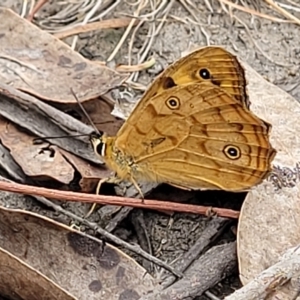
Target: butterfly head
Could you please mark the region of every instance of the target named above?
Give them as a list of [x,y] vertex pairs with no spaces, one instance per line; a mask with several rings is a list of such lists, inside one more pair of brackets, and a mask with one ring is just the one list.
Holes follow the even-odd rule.
[[92,146],[96,154],[100,156],[100,157],[104,157],[106,156],[107,142],[107,135],[104,133],[100,131],[96,132],[94,131],[90,134],[89,138]]

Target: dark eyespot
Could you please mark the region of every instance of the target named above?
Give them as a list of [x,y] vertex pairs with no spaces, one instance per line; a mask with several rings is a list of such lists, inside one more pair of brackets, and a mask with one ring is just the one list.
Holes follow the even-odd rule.
[[172,98],[167,99],[166,104],[167,105],[169,109],[174,110],[179,108],[180,106],[180,101],[179,99],[175,97],[170,97]]
[[232,160],[235,160],[240,158],[241,156],[241,152],[239,148],[235,146],[231,145],[228,145],[224,147],[223,151],[224,153],[227,157],[228,158]]
[[222,82],[219,80],[217,80],[213,78],[211,78],[212,83],[217,86],[220,86],[221,87]]
[[200,69],[199,74],[201,78],[207,80],[211,78],[210,72],[206,69],[204,68],[205,69]]
[[176,84],[172,78],[170,77],[166,77],[163,82],[163,87],[164,89],[168,89],[176,86]]

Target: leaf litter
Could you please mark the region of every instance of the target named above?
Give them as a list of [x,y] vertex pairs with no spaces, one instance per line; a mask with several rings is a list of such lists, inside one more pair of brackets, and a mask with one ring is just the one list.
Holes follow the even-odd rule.
[[[282,221],[280,217],[276,217],[278,213],[281,213],[281,209],[277,210],[280,205],[273,205],[272,200],[274,196],[274,190],[270,182],[266,182],[262,187],[255,188],[252,192],[249,193],[245,202],[242,210],[242,214],[241,218],[239,222],[238,233],[238,251],[240,272],[242,276],[246,276],[248,280],[243,280],[241,276],[241,279],[244,284],[258,275],[261,271],[261,266],[267,267],[275,263],[278,258],[278,255],[283,255],[286,249],[287,245],[280,244],[280,251],[273,253],[270,249],[278,247],[273,245],[274,242],[268,238],[273,235],[272,227],[268,229],[268,222],[263,223],[262,227],[266,234],[263,238],[260,236],[259,232],[260,227],[253,231],[253,226],[254,223],[258,225],[265,221],[265,215],[262,215],[261,212],[267,210],[269,211],[271,216],[275,216],[276,221]],[[251,98],[251,102],[255,104],[251,108],[259,115],[264,118],[268,120],[269,107],[265,107],[265,103],[269,103],[270,99],[275,99],[274,103],[270,104],[272,107],[275,106],[273,114],[274,114],[273,118],[269,119],[273,125],[273,130],[275,133],[272,137],[273,140],[275,136],[284,136],[285,134],[281,132],[277,133],[275,127],[282,128],[287,126],[278,125],[279,119],[275,117],[282,112],[278,112],[279,109],[286,111],[287,117],[292,124],[289,128],[293,128],[294,123],[293,118],[290,118],[290,114],[295,114],[295,110],[296,104],[290,101],[291,105],[291,109],[288,113],[286,108],[280,102],[279,106],[273,104],[281,97],[285,100],[285,96],[281,95],[279,90],[275,92],[267,95],[265,102],[263,101],[264,106],[260,107],[262,103],[261,102],[262,97],[263,99],[262,90],[264,94],[267,90],[269,92],[273,90],[273,86],[268,86],[262,78],[257,79],[252,71],[246,67],[249,73],[249,78],[250,85],[249,87],[251,95],[251,82],[255,82],[255,86],[259,87],[253,94]],[[66,89],[62,92],[66,95],[66,102],[63,102],[64,100],[60,100],[60,95],[53,93],[55,100],[51,99],[48,94],[43,94],[44,91],[37,91],[33,92],[28,89],[28,81],[27,74],[22,73],[24,70],[15,69],[19,72],[16,74],[27,82],[23,83],[23,90],[29,92],[33,95],[37,96],[41,99],[60,102],[61,101],[68,105],[66,106],[62,105],[58,107],[63,110],[68,111],[76,110],[76,106],[75,99],[71,97],[71,93],[67,90],[70,86],[69,81],[66,85]],[[298,156],[295,157],[294,149],[290,151],[289,156],[285,156],[280,153],[279,158],[283,157],[283,161],[278,161],[279,166],[284,166],[281,168],[279,167],[278,170],[281,170],[287,166],[287,171],[285,170],[284,174],[288,173],[288,175],[295,169],[295,165],[298,161]],[[293,187],[283,187],[283,189],[279,191],[279,193],[281,201],[288,198],[295,198],[295,186]],[[32,61],[29,62],[21,60],[19,56],[17,59],[12,63],[22,63],[20,64],[26,67],[24,68],[29,70],[30,77],[33,71],[37,73],[35,69],[32,69]],[[79,95],[78,97],[82,100],[87,100],[87,106],[95,100],[88,101],[102,94],[106,93],[110,88],[105,88],[98,93],[94,97],[83,99],[84,95],[80,94],[80,87],[79,90]],[[150,47],[142,47],[141,52],[139,52],[137,56],[142,55],[143,57],[138,61],[141,62],[146,57],[149,52]],[[148,37],[145,41],[144,45],[150,45],[154,42],[151,40],[151,36],[153,36],[154,28],[150,28],[148,33]],[[256,246],[262,241],[260,240],[267,241],[269,243],[266,248],[262,249],[254,249],[250,246]],[[261,202],[257,200],[263,197],[264,201],[266,198],[270,199],[271,203],[267,203],[267,207],[262,209]],[[69,68],[69,62],[64,60],[64,56],[60,52],[63,61],[55,60],[58,62],[62,62],[64,68]],[[130,77],[129,84],[130,82],[131,86],[138,87],[138,85],[134,85],[135,80],[138,78],[136,73],[134,76]],[[285,225],[279,222],[280,225],[278,229],[277,235],[274,237],[280,237],[280,234],[285,236],[285,233],[281,233],[281,227]],[[246,209],[247,207],[251,207],[253,204],[254,208],[254,215],[257,214],[256,217],[259,215],[259,221],[252,214],[253,212]],[[104,121],[104,123],[102,118],[102,126],[108,125],[107,126],[108,129],[110,122],[114,122],[113,119]],[[231,13],[231,11],[228,11],[223,5],[228,3],[220,0],[221,6],[223,10],[227,13]],[[274,141],[274,145],[278,146],[280,150],[282,147],[282,141]],[[180,1],[181,3],[186,5],[186,7],[190,7],[191,3],[188,1]],[[243,228],[248,226],[249,219],[251,219],[249,227],[253,232],[250,232]],[[249,258],[249,253],[245,253],[240,249],[243,249],[246,248],[252,253]],[[258,242],[257,240],[253,241],[253,236],[249,233],[255,233],[257,238],[259,238]],[[54,79],[62,80],[64,74],[63,70],[62,73],[57,72],[57,74],[62,74],[62,76]],[[209,37],[206,32],[205,29],[201,28],[202,32],[206,33],[207,41],[210,41]],[[62,48],[68,55],[72,54],[69,49]],[[294,204],[288,201],[288,208],[291,209]],[[266,249],[271,252],[268,256],[264,256]],[[141,7],[139,7],[136,12],[137,15],[139,15],[141,11]],[[251,270],[250,274],[247,275],[244,269]],[[286,243],[291,247],[295,245],[292,241],[291,243]],[[4,53],[4,60],[7,61],[7,53]],[[116,132],[119,125],[117,125],[112,131]],[[168,8],[161,3],[161,9]],[[71,161],[74,166],[74,162],[70,157],[66,160]],[[51,86],[46,93],[51,94]],[[123,80],[115,85],[116,87],[123,82]],[[279,171],[279,177],[281,181],[282,176]],[[271,1],[265,1],[271,4],[275,4]],[[78,62],[75,58],[71,62]],[[157,8],[156,13],[158,13],[161,11]],[[261,256],[262,261],[256,258]],[[150,13],[150,20],[155,14],[151,15]],[[252,254],[255,258],[254,261],[251,257]],[[5,66],[12,67],[9,63]],[[172,198],[172,193],[167,197]],[[32,24],[27,26],[31,26],[30,29],[33,29]],[[136,30],[133,35],[134,38],[137,31]],[[45,35],[41,31],[40,36]],[[10,80],[16,80],[13,76]],[[262,84],[262,87],[259,86],[258,82]],[[297,172],[296,175],[292,172],[292,176],[294,174],[297,178]],[[170,1],[171,5],[173,5],[173,1]],[[70,149],[65,149],[65,151],[70,151]],[[298,186],[298,181],[296,181],[296,186]],[[206,5],[210,2],[205,1]],[[256,265],[260,266],[257,270]],[[241,236],[243,236],[243,240],[241,241]],[[87,21],[86,17],[84,22],[88,22]],[[55,56],[55,57],[59,58],[59,55]],[[95,85],[99,84],[99,80]],[[78,159],[74,155],[74,159]],[[295,228],[290,229],[295,231]],[[288,16],[287,13],[283,15]],[[36,134],[35,130],[32,132]],[[297,142],[293,140],[294,144]],[[257,102],[252,99],[258,100]],[[294,132],[290,135],[293,136]],[[197,18],[194,20],[197,22]],[[113,58],[113,55],[109,56]],[[72,109],[72,103],[74,104]],[[123,106],[122,102],[120,106]],[[98,115],[102,115],[99,112]],[[21,130],[19,134],[22,134]],[[18,152],[22,154],[22,151]],[[186,286],[190,285],[186,283]],[[83,173],[85,171],[80,171]],[[117,53],[117,50],[114,52]],[[58,44],[62,47],[62,45]],[[12,57],[8,57],[9,59]],[[51,142],[55,140],[51,140]],[[130,62],[130,56],[129,59]]]
[[[29,93],[41,99],[62,103],[77,103],[70,91],[71,86],[79,100],[83,102],[104,94],[109,90],[120,85],[126,79],[126,75],[122,75],[107,67],[90,61],[84,58],[78,53],[74,51],[64,43],[25,20],[21,18],[16,14],[9,10],[0,8],[0,16],[3,21],[0,26],[0,34],[1,38],[0,49],[0,79],[2,83],[6,83],[18,89]],[[11,28],[8,35],[7,28]]]
[[[19,295],[24,299],[41,299],[31,296],[33,292],[39,297],[44,294],[49,294],[48,299],[55,299],[54,293],[60,294],[59,299],[98,299],[109,295],[109,299],[119,299],[126,296],[136,300],[136,295],[140,295],[152,289],[155,282],[151,276],[131,258],[113,246],[92,238],[48,218],[29,212],[7,209],[0,207],[1,222],[0,231],[1,237],[0,248],[3,255],[0,255],[0,261],[9,255],[9,267],[3,268],[4,264],[8,266],[7,262],[2,262],[0,272],[0,291],[9,290],[8,296],[18,289],[18,284],[23,283],[26,288],[19,290]],[[27,276],[28,272],[32,272],[34,276]],[[16,273],[16,267],[21,265],[20,269]],[[36,293],[40,290],[41,294]]]
[[[77,53],[69,49],[67,45],[59,41],[49,34],[42,31],[30,23],[8,10],[0,9],[2,16],[8,23],[3,22],[2,33],[3,45],[0,50],[3,65],[1,69],[11,70],[15,72],[0,72],[3,83],[10,83],[10,85],[40,98],[58,102],[68,105],[68,110],[73,110],[71,102],[75,106],[79,106],[70,91],[70,87],[78,91],[77,95],[81,101],[90,100],[121,84],[125,77],[106,67],[86,60]],[[62,155],[57,147],[49,147],[48,142],[41,145],[34,145],[33,141],[36,136],[30,136],[24,132],[2,123],[2,127],[10,130],[2,130],[1,135],[2,141],[11,152],[11,154],[27,176],[33,179],[42,181],[53,179],[59,183],[70,184],[74,179],[74,167],[81,174],[80,185],[84,186],[84,191],[89,192],[93,190],[96,180],[107,174],[107,171],[87,165],[83,169],[83,163],[70,153]],[[32,118],[31,123],[38,120],[35,115],[29,116],[27,108],[18,116],[15,109],[11,110],[10,117],[7,109],[3,109],[2,114],[17,124],[23,126],[33,133],[37,133],[27,126],[28,120]],[[34,102],[30,101],[30,105],[35,105],[37,109],[43,108],[42,117],[43,121],[46,110],[48,115],[47,123],[56,120],[61,123],[57,117],[58,112],[55,108],[47,109],[47,104],[39,103],[36,98]],[[44,128],[50,127],[37,121],[34,125],[37,130],[41,129],[43,136],[62,136],[65,134],[45,132]],[[93,112],[97,104],[96,115],[103,115],[99,111],[103,110],[103,101],[92,100]],[[5,34],[5,27],[19,28],[13,31],[16,36]],[[71,146],[64,148],[68,151],[76,149],[73,138]],[[24,105],[24,99],[19,101],[16,96],[17,105]],[[86,152],[83,148],[79,145],[79,151]],[[45,79],[51,74],[51,81]],[[76,132],[80,127],[74,124]],[[14,65],[10,66],[8,61],[12,61]],[[28,50],[28,41],[32,42]],[[25,73],[33,71],[37,77],[30,73]],[[85,89],[81,96],[80,89]],[[70,165],[69,160],[73,160],[73,165]],[[90,146],[88,140],[85,147]],[[66,120],[67,116],[59,117]],[[21,68],[15,68],[17,63]],[[45,83],[50,83],[49,89]],[[84,79],[88,85],[80,80]],[[107,107],[103,112],[108,112]],[[109,122],[104,119],[104,124]],[[39,40],[33,37],[39,36]],[[24,120],[22,125],[20,118]],[[68,58],[66,63],[64,57]],[[115,120],[114,116],[109,118]],[[58,80],[57,85],[54,80]],[[59,144],[61,141],[56,140]],[[44,57],[45,52],[47,57]]]
[[[71,182],[74,176],[74,169],[64,158],[59,151],[55,151],[55,146],[43,147],[33,144],[33,136],[28,135],[28,134],[17,129],[12,123],[8,123],[4,118],[0,118],[0,138],[2,143],[10,152],[14,159],[21,167],[26,176],[31,177],[33,180],[40,181],[56,180],[56,181],[67,185]],[[52,168],[54,164],[56,167]]]

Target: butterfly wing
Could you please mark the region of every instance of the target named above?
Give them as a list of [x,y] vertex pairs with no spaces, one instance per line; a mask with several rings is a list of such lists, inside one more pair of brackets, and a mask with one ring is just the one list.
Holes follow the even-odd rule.
[[249,107],[248,97],[246,90],[246,82],[244,69],[240,64],[235,56],[221,47],[211,46],[202,48],[196,50],[183,57],[170,66],[162,73],[157,78],[144,95],[146,98],[150,98],[168,89],[178,85],[188,84],[198,82],[203,82],[208,81],[215,85],[220,87],[227,91],[230,95],[234,96],[238,101]]
[[[245,71],[235,56],[221,47],[211,46],[198,49],[181,58],[168,67],[158,76],[155,79],[143,96],[141,100],[135,106],[134,111],[141,111],[153,97],[169,89],[179,85],[183,85],[192,83],[209,82],[223,89],[246,107],[249,108],[250,104],[246,88]],[[139,117],[138,113],[129,115],[133,122],[136,122]],[[123,127],[120,127],[119,135],[123,133]]]
[[129,118],[123,127],[122,135],[117,135],[115,142],[115,147],[133,162],[131,169],[131,176],[137,180],[142,179],[158,182],[164,182],[185,188],[198,189],[221,189],[231,191],[241,191],[259,183],[268,175],[271,167],[271,162],[276,153],[269,141],[270,125],[257,117],[227,92],[209,82],[202,82],[176,86],[151,98],[140,111],[135,111],[136,118]]

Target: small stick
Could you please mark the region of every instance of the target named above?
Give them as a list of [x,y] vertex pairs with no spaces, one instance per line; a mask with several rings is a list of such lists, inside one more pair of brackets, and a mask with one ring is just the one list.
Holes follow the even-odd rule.
[[[298,23],[294,20],[287,20],[276,18],[266,14],[261,13],[256,11],[231,2],[232,1],[226,0],[219,0],[219,2],[247,13],[270,20],[274,22],[283,23]],[[266,1],[268,0],[264,0]]]
[[[69,36],[76,35],[80,33],[84,33],[97,30],[103,29],[122,28],[128,26],[132,19],[128,18],[118,18],[114,19],[104,20],[94,22],[92,23],[82,25],[80,24],[74,26],[74,27],[52,34],[59,39],[61,39],[65,38]],[[139,20],[135,20],[134,22],[134,26],[138,24],[140,22]]]
[[205,215],[213,213],[219,216],[237,219],[239,216],[239,212],[230,209],[216,208],[211,208],[211,207],[163,201],[144,199],[143,201],[139,199],[122,197],[79,193],[50,189],[39,187],[20,184],[17,183],[0,181],[0,190],[5,191],[38,196],[55,199],[60,201],[64,200],[71,201],[89,203],[116,205],[134,207],[149,209],[162,211],[163,210],[198,214]]
[[31,22],[32,22],[33,19],[35,14],[39,11],[37,10],[40,10],[42,7],[43,6],[49,1],[47,0],[40,0],[35,6],[29,14],[26,19]]
[[[275,299],[277,291],[280,291],[280,288],[284,286],[293,280],[296,280],[296,283],[299,283],[300,267],[300,247],[299,245],[295,247],[288,249],[279,260],[279,261],[265,270],[259,274],[248,283],[244,286],[229,296],[226,297],[225,300],[249,300],[266,299],[268,296],[268,299]],[[295,298],[291,298],[291,294],[289,294],[290,297],[284,299],[297,299]],[[297,289],[294,293],[298,293]]]
[[272,0],[265,0],[265,2],[269,4],[272,8],[283,15],[287,18],[291,20],[297,24],[300,25],[300,20],[296,17],[289,13],[289,12],[282,8],[276,3]]

